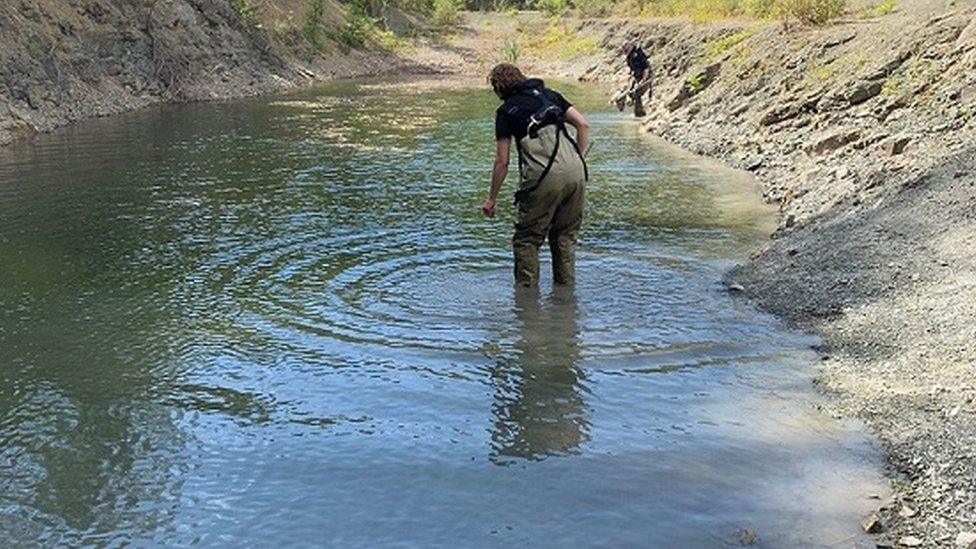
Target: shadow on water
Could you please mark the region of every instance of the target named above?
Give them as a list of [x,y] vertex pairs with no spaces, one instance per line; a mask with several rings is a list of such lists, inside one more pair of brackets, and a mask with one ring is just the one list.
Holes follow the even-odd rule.
[[810,384],[811,340],[720,290],[721,272],[765,234],[770,218],[750,180],[643,137],[629,120],[601,111],[601,91],[568,82],[562,89],[591,116],[599,140],[590,161],[594,176],[579,257],[579,282],[573,290],[546,285],[537,293],[512,293],[508,224],[486,222],[477,211],[491,152],[493,96],[462,81],[400,83],[348,82],[270,99],[155,109],[88,123],[0,151],[0,545],[323,544],[337,546],[715,546],[740,527],[754,527],[769,546],[828,545],[857,536],[857,519],[872,506],[865,494],[883,491],[874,451],[858,430],[822,417]]

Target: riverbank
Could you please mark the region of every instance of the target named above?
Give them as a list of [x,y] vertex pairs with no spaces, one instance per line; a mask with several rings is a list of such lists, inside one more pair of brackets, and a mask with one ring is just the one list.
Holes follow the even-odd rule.
[[[894,501],[879,503],[878,545],[970,548],[976,529],[976,250],[976,55],[976,11],[972,2],[900,2],[896,12],[879,17],[852,18],[818,29],[783,29],[780,24],[721,23],[696,27],[680,23],[594,23],[606,29],[605,45],[639,39],[651,54],[659,83],[646,129],[684,147],[756,173],[768,201],[781,205],[780,227],[769,246],[727,275],[727,283],[769,310],[822,335],[825,343],[816,382],[831,396],[831,413],[863,418],[888,448],[895,490]],[[585,78],[604,79],[613,75],[611,53],[582,72]]]
[[[85,2],[11,2],[0,6],[0,145],[8,144],[17,138],[48,131],[85,119],[121,113],[157,103],[174,103],[235,98],[306,86],[314,82],[338,78],[430,72],[430,67],[382,50],[349,47],[324,35],[313,46],[302,34],[309,34],[306,2],[275,1],[275,10],[260,11],[261,16],[238,12],[223,0],[180,0],[138,3],[115,0],[93,0]],[[323,28],[340,25],[342,16],[334,2],[328,1],[317,24]]]
[[693,151],[724,160],[757,175],[767,200],[781,206],[780,228],[767,248],[728,275],[728,284],[770,310],[824,336],[825,344],[817,381],[831,396],[831,413],[863,418],[888,448],[896,491],[894,502],[879,502],[880,543],[950,548],[976,530],[976,331],[976,178],[973,173],[976,122],[976,7],[972,1],[940,2],[900,1],[892,14],[847,18],[822,28],[784,28],[778,22],[724,21],[705,24],[655,20],[549,20],[536,14],[472,15],[456,33],[434,40],[419,40],[396,53],[334,49],[327,55],[309,56],[271,44],[218,1],[177,0],[146,14],[120,1],[98,0],[81,7],[51,3],[0,7],[0,65],[6,86],[0,88],[0,143],[90,117],[112,114],[158,102],[215,99],[286,89],[333,77],[415,72],[482,73],[498,59],[514,60],[531,72],[615,82],[625,76],[616,48],[629,38],[644,42],[656,69],[657,89],[645,129]]

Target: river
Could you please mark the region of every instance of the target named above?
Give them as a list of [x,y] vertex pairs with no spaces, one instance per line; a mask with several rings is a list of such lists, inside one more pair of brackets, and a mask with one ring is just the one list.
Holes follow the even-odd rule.
[[564,82],[559,88],[591,118],[595,138],[576,288],[552,288],[548,275],[538,293],[514,293],[510,270],[511,205],[504,201],[497,221],[480,217],[493,150],[491,116],[498,101],[479,83],[445,79],[396,82],[337,82],[289,95],[241,101],[155,108],[83,124],[0,149],[0,537],[3,546],[36,544],[402,547],[711,547],[737,543],[743,529],[757,533],[761,547],[849,546],[860,539],[857,523],[886,491],[879,453],[857,425],[839,423],[818,410],[823,400],[812,387],[816,341],[722,290],[720,275],[766,239],[775,218],[747,176],[653,141],[626,115],[608,111],[600,89]]

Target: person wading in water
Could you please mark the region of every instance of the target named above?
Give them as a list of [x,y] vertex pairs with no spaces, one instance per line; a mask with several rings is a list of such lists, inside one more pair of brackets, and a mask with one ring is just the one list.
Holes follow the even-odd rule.
[[634,106],[634,115],[641,118],[646,115],[643,103],[643,96],[646,92],[648,100],[651,100],[652,88],[652,72],[649,60],[640,45],[634,41],[625,45],[622,51],[626,56],[626,60],[630,73],[630,80],[627,88],[618,93],[611,101],[616,104],[618,110],[623,111],[628,97],[632,99]]
[[[518,151],[520,182],[516,195],[517,217],[513,239],[515,280],[519,286],[536,287],[539,281],[539,248],[547,237],[551,251],[554,282],[558,284],[572,284],[575,279],[575,248],[584,210],[584,185],[588,177],[584,154],[589,143],[588,124],[584,116],[560,94],[546,88],[542,80],[526,78],[518,68],[510,64],[498,64],[490,73],[489,80],[494,92],[504,103],[497,109],[495,125],[496,151],[489,194],[482,206],[483,215],[490,218],[495,217],[498,194],[508,171],[511,144],[514,139]],[[576,139],[572,137],[566,128],[567,124],[576,128]]]

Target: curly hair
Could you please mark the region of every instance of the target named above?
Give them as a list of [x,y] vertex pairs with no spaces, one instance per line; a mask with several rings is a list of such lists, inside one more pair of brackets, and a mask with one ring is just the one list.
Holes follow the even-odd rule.
[[517,84],[523,82],[527,79],[520,70],[515,66],[507,63],[503,63],[495,66],[491,71],[488,78],[489,82],[496,93],[503,98],[507,98]]

